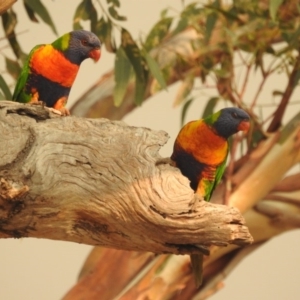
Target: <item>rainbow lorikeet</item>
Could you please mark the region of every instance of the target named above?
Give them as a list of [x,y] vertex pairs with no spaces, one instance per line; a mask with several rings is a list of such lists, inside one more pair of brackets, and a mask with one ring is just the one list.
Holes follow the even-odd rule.
[[[220,181],[225,170],[227,157],[229,150],[228,138],[239,131],[248,131],[250,124],[250,117],[243,109],[233,108],[225,108],[205,118],[187,123],[180,131],[175,141],[173,152],[171,158],[184,176],[190,180],[190,185],[193,190],[207,201],[209,201],[216,186]],[[191,254],[191,263],[197,287],[202,284],[202,268],[203,254]]]
[[64,115],[69,115],[69,111],[65,108],[71,88],[78,72],[80,65],[85,59],[90,58],[97,62],[101,55],[101,44],[97,36],[91,32],[83,30],[77,30],[65,34],[56,40],[51,44],[44,44],[35,46],[30,52],[19,77],[12,98],[15,101],[26,103],[30,102],[35,103],[43,102],[47,107],[51,107],[60,111]]

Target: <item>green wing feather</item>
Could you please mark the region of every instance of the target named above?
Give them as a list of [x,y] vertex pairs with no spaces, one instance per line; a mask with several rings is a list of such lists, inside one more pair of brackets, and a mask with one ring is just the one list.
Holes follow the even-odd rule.
[[216,169],[215,178],[214,182],[210,182],[208,183],[208,187],[206,190],[206,201],[210,201],[210,199],[214,190],[221,180],[226,168],[226,160],[227,162],[228,152],[224,160],[221,165],[219,165]]
[[36,45],[30,52],[24,64],[21,72],[17,81],[15,89],[12,98],[13,101],[21,102],[25,103],[30,102],[31,96],[25,92],[24,88],[26,84],[28,76],[30,72],[30,61],[34,53],[41,45]]
[[213,191],[214,189],[218,184],[221,180],[226,168],[226,164],[228,153],[227,153],[226,157],[221,165],[217,168],[216,172],[216,176]]

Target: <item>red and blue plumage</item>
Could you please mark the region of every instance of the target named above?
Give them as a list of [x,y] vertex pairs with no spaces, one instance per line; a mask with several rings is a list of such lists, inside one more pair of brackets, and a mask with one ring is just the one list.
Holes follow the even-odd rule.
[[96,35],[91,32],[83,30],[77,30],[68,33],[60,37],[51,44],[37,45],[31,51],[18,79],[13,96],[13,100],[24,103],[33,102],[44,102],[47,106],[60,110],[63,114],[68,115],[69,111],[65,108],[71,88],[78,72],[81,63],[87,58],[91,58],[97,62],[101,55],[101,44]]
[[[229,150],[228,138],[239,131],[247,131],[250,126],[250,117],[243,109],[233,108],[225,108],[205,118],[187,123],[180,131],[175,141],[173,151],[171,158],[184,175],[190,180],[190,185],[193,190],[207,201],[209,201],[216,186],[220,181],[225,170],[227,157]],[[193,254],[191,257],[192,266],[196,281],[196,285],[200,286],[202,282],[202,265],[203,255]]]

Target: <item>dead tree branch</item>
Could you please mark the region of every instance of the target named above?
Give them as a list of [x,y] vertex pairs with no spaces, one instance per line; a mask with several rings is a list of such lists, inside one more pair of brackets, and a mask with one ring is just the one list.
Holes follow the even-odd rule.
[[[225,246],[229,244],[245,245],[252,242],[252,238],[244,224],[244,220],[236,208],[207,203],[200,199],[196,199],[187,179],[176,168],[164,163],[160,163],[159,149],[166,143],[168,136],[165,132],[127,126],[125,123],[103,119],[85,119],[74,117],[59,118],[41,107],[10,102],[0,102],[0,137],[2,146],[0,150],[0,237],[35,237],[71,241],[75,242],[129,250],[150,251],[157,253],[172,253],[179,254],[200,252],[196,244]],[[193,202],[195,209],[191,210]]]

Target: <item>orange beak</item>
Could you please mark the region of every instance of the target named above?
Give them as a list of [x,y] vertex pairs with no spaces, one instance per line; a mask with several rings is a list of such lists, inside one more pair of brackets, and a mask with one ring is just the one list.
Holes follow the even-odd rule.
[[91,58],[96,62],[100,59],[101,55],[101,49],[99,48],[98,48],[91,50],[89,53],[89,57]]
[[246,133],[247,133],[250,128],[250,124],[249,120],[244,120],[243,122],[242,120],[238,126],[238,131],[242,131]]

